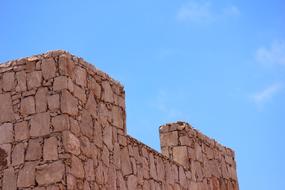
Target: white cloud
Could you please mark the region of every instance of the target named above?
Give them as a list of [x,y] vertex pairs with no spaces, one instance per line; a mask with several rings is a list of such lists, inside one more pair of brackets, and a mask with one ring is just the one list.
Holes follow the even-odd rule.
[[251,98],[255,104],[259,107],[262,107],[265,103],[273,98],[276,94],[282,90],[283,86],[279,83],[275,83],[258,92],[251,96]]
[[256,54],[256,60],[261,63],[263,64],[278,65],[285,65],[285,42],[273,42],[270,47],[261,47],[257,49]]
[[211,22],[216,21],[222,18],[231,16],[238,16],[240,15],[240,11],[238,7],[234,5],[227,6],[218,10],[214,10],[211,3],[209,2],[203,2],[191,1],[181,6],[181,7],[178,11],[177,15],[177,19],[180,21],[185,21],[199,23]]

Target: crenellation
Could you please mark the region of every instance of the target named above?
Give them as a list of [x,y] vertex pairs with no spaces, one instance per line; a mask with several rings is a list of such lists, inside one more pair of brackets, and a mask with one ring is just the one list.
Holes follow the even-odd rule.
[[161,146],[162,154],[126,134],[125,92],[123,86],[104,73],[82,59],[70,54],[66,51],[58,50],[30,57],[8,62],[0,65],[0,189],[6,190],[27,189],[47,190],[78,189],[91,190],[95,189],[142,190],[156,189],[167,190],[198,190],[202,189],[223,190],[237,190],[238,186],[236,174],[236,165],[234,157],[234,152],[202,134],[186,123],[178,122],[160,127]]

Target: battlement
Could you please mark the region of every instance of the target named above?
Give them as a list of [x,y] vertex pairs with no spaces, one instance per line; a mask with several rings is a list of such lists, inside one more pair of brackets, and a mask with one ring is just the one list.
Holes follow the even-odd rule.
[[0,65],[0,189],[5,190],[28,189],[47,190],[76,189],[93,190],[97,189],[124,190],[132,190],[136,189],[147,190],[174,190],[179,189],[186,190],[238,190],[238,183],[236,175],[236,165],[233,151],[221,145],[192,128],[188,123],[179,122],[165,125],[160,127],[160,133],[162,154],[127,135],[126,128],[125,93],[123,86],[103,72],[83,60],[65,51],[60,50],[8,62]]

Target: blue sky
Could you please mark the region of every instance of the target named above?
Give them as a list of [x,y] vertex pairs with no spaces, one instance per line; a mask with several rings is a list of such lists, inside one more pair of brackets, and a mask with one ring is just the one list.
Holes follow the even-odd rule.
[[89,61],[124,84],[126,92],[127,118],[128,133],[159,151],[158,127],[165,123],[180,120],[186,121],[207,135],[232,148],[236,151],[240,189],[245,190],[277,190],[284,189],[285,125],[285,13],[285,2],[281,0],[246,1],[222,0],[218,1],[184,0],[168,1],[158,0],[84,1],[66,0],[32,1],[0,0],[0,62],[57,49],[64,49]]

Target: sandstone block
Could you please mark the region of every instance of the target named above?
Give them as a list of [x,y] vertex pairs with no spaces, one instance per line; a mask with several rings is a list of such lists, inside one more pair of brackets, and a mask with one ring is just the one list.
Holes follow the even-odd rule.
[[60,55],[59,60],[59,71],[61,75],[73,76],[74,75],[74,71],[75,65],[73,61],[72,61],[68,55]]
[[80,179],[84,178],[84,169],[83,164],[81,160],[75,156],[72,156],[71,161],[71,166],[70,173],[77,178],[82,178]]
[[60,182],[63,178],[65,170],[65,167],[61,160],[48,164],[37,167],[36,172],[36,180],[39,185],[46,185],[55,183]]
[[35,185],[35,168],[37,163],[33,162],[27,162],[29,163],[25,163],[24,167],[19,171],[17,182],[17,186],[18,188],[22,188],[31,186]]
[[17,123],[15,125],[15,140],[18,141],[24,140],[29,138],[29,129],[27,121],[21,121],[23,122]]
[[34,71],[32,72],[27,74],[27,85],[29,90],[35,88],[40,87],[41,85],[42,79],[42,75],[41,71]]
[[12,123],[5,123],[1,125],[0,126],[0,144],[3,144],[13,142],[14,138],[13,140],[13,127]]
[[88,159],[85,164],[84,166],[85,176],[87,181],[93,181],[95,180],[95,176],[94,167],[93,160],[89,159]]
[[80,142],[78,138],[74,135],[68,131],[64,131],[63,134],[63,144],[66,152],[67,152],[71,153],[75,155],[79,155],[80,153]]
[[17,84],[16,89],[17,92],[22,92],[27,90],[26,72],[24,71],[19,71],[21,72],[17,72],[16,75]]
[[129,190],[133,190],[137,189],[137,176],[133,175],[129,175],[131,176],[128,176],[127,182],[127,186]]
[[35,103],[34,98],[33,96],[29,96],[27,97],[22,99],[21,102],[21,109],[20,109],[22,114],[26,116],[27,115],[29,115],[35,113]]
[[59,109],[59,95],[57,94],[53,94],[55,95],[51,95],[47,97],[48,105],[49,110],[53,111],[57,109]]
[[36,106],[36,112],[38,113],[42,112],[46,112],[47,108],[47,95],[48,89],[46,88],[39,88],[37,91],[36,96],[35,94]]
[[33,137],[43,136],[49,134],[50,132],[50,117],[49,112],[44,112],[46,113],[39,113],[33,116],[31,120],[31,124],[30,135]]
[[114,101],[114,96],[113,91],[110,85],[110,82],[106,81],[103,81],[102,84],[103,90],[102,99],[103,101],[113,103]]
[[178,133],[177,131],[173,131],[173,132],[164,133],[160,134],[161,145],[162,147],[166,147],[171,146],[178,145]]
[[24,143],[18,143],[14,148],[13,152],[12,153],[12,165],[14,166],[19,165],[23,163],[24,163],[24,159],[25,147]]
[[55,77],[56,73],[56,67],[55,62],[53,58],[49,58],[47,59],[43,59],[42,62],[41,67],[43,76],[45,80],[51,79],[51,78]]
[[83,87],[87,87],[86,86],[87,75],[86,70],[79,66],[76,66],[75,69],[75,80],[76,84],[77,84]]
[[9,93],[5,93],[7,94],[0,94],[0,103],[1,101],[0,106],[0,124],[4,122],[6,122],[13,121],[15,118],[14,111],[13,113],[12,106],[12,102],[11,97]]
[[84,103],[86,102],[86,97],[85,90],[82,88],[76,85],[72,86],[74,87],[73,90],[74,96],[78,98],[78,99]]
[[3,90],[6,91],[11,91],[15,86],[15,73],[13,72],[7,72],[3,74],[3,81],[2,86],[3,84]]
[[175,146],[177,147],[173,147],[173,160],[174,160],[182,165],[186,167],[189,167],[190,163],[189,165],[189,158],[190,158],[187,151],[187,147],[185,146]]
[[0,145],[0,170],[1,170],[5,168],[10,165],[11,151],[11,144],[4,144]]
[[69,117],[66,115],[59,115],[52,118],[52,125],[54,129],[54,131],[63,131],[67,129],[69,129]]
[[54,79],[53,88],[54,91],[59,91],[64,89],[68,89],[68,78],[65,76],[61,76],[57,77]]
[[57,138],[55,137],[51,137],[47,139],[44,142],[43,156],[44,160],[56,160],[58,159],[58,155],[57,146],[58,145]]
[[15,190],[17,189],[16,184],[17,184],[16,181],[16,177],[15,172],[13,168],[14,167],[11,167],[9,168],[5,170],[4,169],[3,184],[2,186],[3,190]]
[[37,160],[41,159],[42,155],[42,138],[37,138],[35,139],[30,139],[29,142],[26,155],[26,160]]
[[91,90],[97,99],[100,99],[101,97],[101,87],[99,83],[93,78],[89,78],[91,79],[88,79],[88,88],[91,89]]
[[64,114],[65,113],[72,115],[77,115],[78,111],[78,103],[77,99],[70,94],[67,90],[63,90],[61,96],[61,110]]

